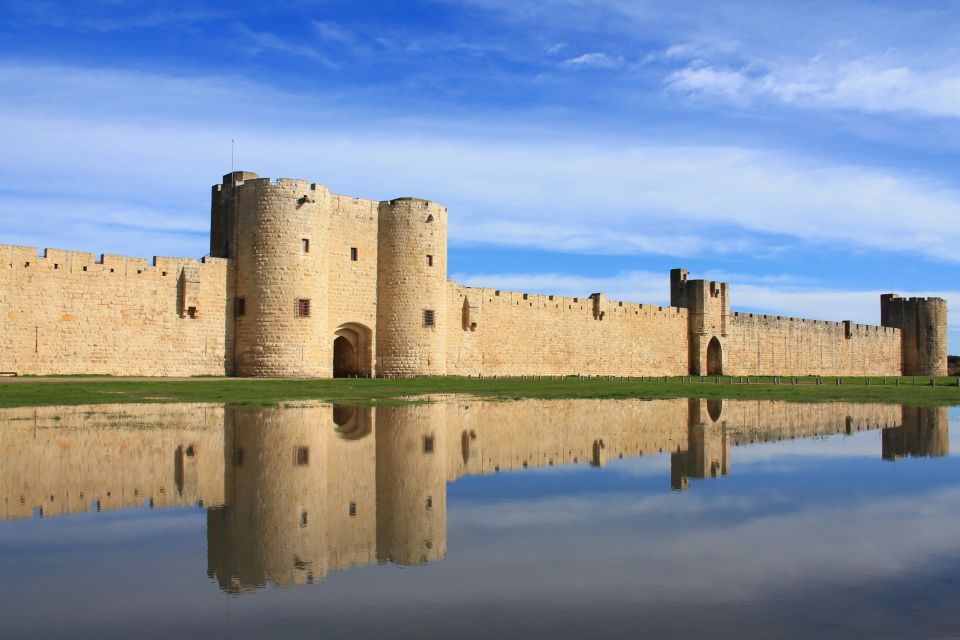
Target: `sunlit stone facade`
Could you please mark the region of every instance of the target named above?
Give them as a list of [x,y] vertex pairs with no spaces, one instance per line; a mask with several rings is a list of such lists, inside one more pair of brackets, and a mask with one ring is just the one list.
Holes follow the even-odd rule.
[[447,208],[417,197],[375,201],[334,194],[325,186],[304,180],[263,178],[240,170],[225,176],[212,190],[210,254],[201,260],[156,257],[152,260],[47,249],[40,258],[35,248],[0,245],[0,372],[23,374],[102,374],[168,376],[219,375],[285,377],[469,375],[900,375],[947,375],[947,307],[944,299],[881,297],[881,326],[731,312],[731,288],[727,283],[689,279],[685,269],[671,270],[669,307],[612,300],[602,293],[573,297],[466,287],[447,279]]

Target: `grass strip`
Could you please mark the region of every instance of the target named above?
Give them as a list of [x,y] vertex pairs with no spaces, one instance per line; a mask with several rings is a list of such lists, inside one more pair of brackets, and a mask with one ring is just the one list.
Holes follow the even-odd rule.
[[430,377],[403,379],[356,379],[266,380],[244,378],[171,380],[75,379],[67,378],[24,380],[0,383],[0,407],[124,403],[218,402],[248,405],[273,405],[285,401],[309,399],[356,404],[377,404],[402,402],[403,398],[428,394],[464,394],[496,399],[653,398],[695,397],[794,401],[799,402],[874,402],[926,405],[960,404],[960,389],[957,378],[941,378],[847,377],[839,379],[835,377],[668,377],[648,378],[594,377],[526,377],[505,378]]

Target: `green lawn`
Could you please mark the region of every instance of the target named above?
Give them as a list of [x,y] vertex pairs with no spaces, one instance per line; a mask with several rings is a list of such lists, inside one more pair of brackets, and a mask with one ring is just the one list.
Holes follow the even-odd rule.
[[64,378],[20,380],[16,382],[0,381],[0,407],[139,402],[218,402],[265,405],[304,399],[377,404],[425,394],[466,394],[499,399],[537,398],[548,399],[575,398],[664,398],[691,397],[755,399],[775,399],[804,402],[827,402],[836,401],[901,403],[915,405],[960,404],[960,389],[957,378],[938,378],[934,387],[930,378],[843,378],[838,386],[836,377],[821,378],[819,385],[816,378],[742,378],[738,377],[704,378],[675,377],[651,379],[633,378],[527,378],[473,378],[447,377],[400,379],[276,380],[238,379],[211,379],[127,381],[108,377],[94,380]]

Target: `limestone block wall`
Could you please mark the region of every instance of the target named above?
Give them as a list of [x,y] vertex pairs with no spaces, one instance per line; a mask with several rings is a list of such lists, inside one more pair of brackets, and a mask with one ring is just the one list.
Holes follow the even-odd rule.
[[721,340],[723,351],[723,373],[729,375],[900,375],[901,332],[894,328],[734,312],[730,319],[727,338]]
[[591,298],[576,298],[464,287],[450,281],[447,290],[447,373],[451,375],[560,375],[685,375],[688,369],[688,313],[686,309]]
[[40,258],[35,247],[0,245],[0,370],[26,374],[98,374],[167,376],[224,375],[232,370],[232,351],[226,348],[232,341],[230,281],[230,262],[220,259],[154,258],[152,264],[140,258],[104,254],[98,261],[91,253],[46,249]]

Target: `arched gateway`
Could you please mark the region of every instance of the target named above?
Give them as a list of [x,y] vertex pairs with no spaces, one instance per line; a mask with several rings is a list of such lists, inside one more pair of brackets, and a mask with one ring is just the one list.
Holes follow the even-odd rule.
[[723,361],[722,346],[717,338],[713,337],[708,344],[707,353],[707,375],[723,375]]
[[360,323],[347,323],[339,326],[334,333],[333,354],[333,377],[371,377],[372,373],[371,330]]

